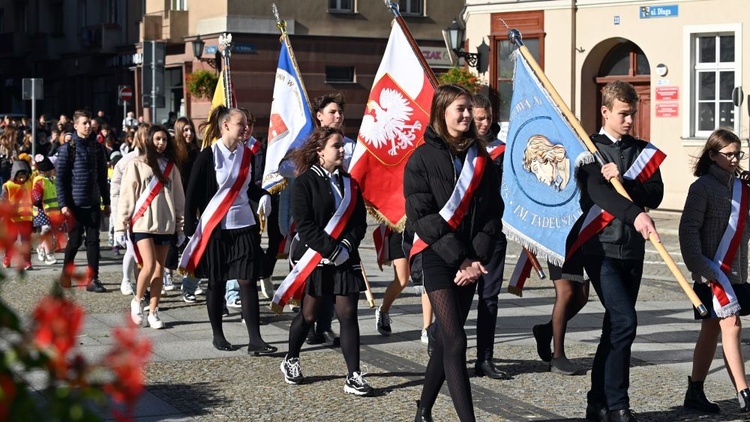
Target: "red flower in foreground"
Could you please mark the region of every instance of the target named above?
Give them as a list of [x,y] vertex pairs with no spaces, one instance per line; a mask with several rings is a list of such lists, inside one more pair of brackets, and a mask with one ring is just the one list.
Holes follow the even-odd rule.
[[104,386],[105,390],[115,402],[125,404],[128,410],[124,413],[113,412],[118,420],[131,420],[133,410],[138,398],[144,389],[144,375],[143,368],[151,355],[151,341],[147,338],[138,338],[138,328],[131,321],[127,327],[119,327],[114,329],[113,333],[115,344],[112,349],[104,358],[105,365],[112,370],[115,376],[114,380]]
[[65,373],[67,355],[76,343],[76,338],[82,326],[84,311],[76,304],[62,297],[47,295],[39,302],[33,313],[33,317],[35,321],[34,332],[34,341],[41,348],[52,352],[53,363],[62,373],[58,372],[59,376]]

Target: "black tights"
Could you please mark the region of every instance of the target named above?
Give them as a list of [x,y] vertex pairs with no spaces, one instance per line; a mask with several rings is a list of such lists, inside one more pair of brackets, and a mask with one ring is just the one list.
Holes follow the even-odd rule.
[[469,286],[463,287],[455,287],[427,292],[438,324],[437,340],[427,367],[420,404],[423,408],[432,409],[443,383],[447,380],[449,391],[458,416],[461,421],[474,421],[475,417],[472,400],[470,383],[466,365],[467,337],[463,328],[469,313],[475,289],[475,282]]
[[[335,296],[335,312],[340,324],[340,335],[341,347],[349,376],[360,371],[360,336],[357,315],[357,309],[358,293],[353,293],[345,296],[341,295]],[[325,297],[305,294],[302,301],[301,310],[295,317],[290,325],[288,358],[298,358],[301,349],[309,331],[317,319],[321,305],[325,304]]]
[[[261,337],[259,325],[259,319],[260,309],[257,288],[255,283],[247,280],[238,280],[240,288],[240,297],[242,309],[242,314],[245,320],[249,339],[249,346],[259,347],[266,344]],[[216,344],[226,342],[222,326],[222,315],[226,286],[226,281],[220,281],[218,282],[210,282],[207,292],[207,307],[209,319],[213,334],[213,339]]]

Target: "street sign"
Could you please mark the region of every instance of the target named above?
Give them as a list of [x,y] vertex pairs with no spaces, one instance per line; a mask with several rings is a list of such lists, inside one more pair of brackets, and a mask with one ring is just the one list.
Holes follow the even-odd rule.
[[118,94],[120,100],[123,101],[128,102],[132,100],[133,96],[133,91],[131,87],[126,85],[120,86]]
[[25,100],[43,100],[43,79],[39,78],[22,78],[22,98]]

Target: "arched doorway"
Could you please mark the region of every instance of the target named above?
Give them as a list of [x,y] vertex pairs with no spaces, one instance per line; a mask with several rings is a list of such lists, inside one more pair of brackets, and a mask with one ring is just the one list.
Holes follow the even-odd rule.
[[[624,41],[614,46],[606,55],[595,78],[599,94],[607,83],[618,79],[633,84],[639,96],[638,111],[631,135],[646,140],[650,140],[650,66],[648,60],[642,50],[635,44],[629,41]],[[597,110],[601,109],[601,95],[598,94]],[[599,113],[597,119],[598,127],[601,127],[601,114]]]

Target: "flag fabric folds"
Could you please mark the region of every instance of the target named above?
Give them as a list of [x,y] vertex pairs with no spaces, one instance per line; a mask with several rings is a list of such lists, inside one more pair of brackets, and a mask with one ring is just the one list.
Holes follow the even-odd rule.
[[503,218],[503,228],[509,238],[525,247],[541,259],[546,259],[561,266],[565,257],[566,237],[582,213],[579,203],[580,193],[574,178],[576,167],[593,161],[593,157],[585,148],[575,131],[567,121],[520,52],[516,52],[513,92],[510,110],[510,120],[504,159],[504,172],[501,191],[505,206]]
[[406,162],[415,149],[423,142],[424,133],[429,123],[430,107],[434,89],[425,71],[398,23],[394,22],[382,61],[375,76],[361,125],[349,172],[358,181],[369,210],[377,218],[400,232],[405,222],[405,200],[403,196],[403,173]]
[[314,128],[310,105],[301,76],[298,71],[291,47],[287,37],[283,36],[276,76],[271,107],[266,158],[263,181],[263,188],[273,193],[283,189],[285,179],[278,174],[279,164],[289,151],[302,145]]

